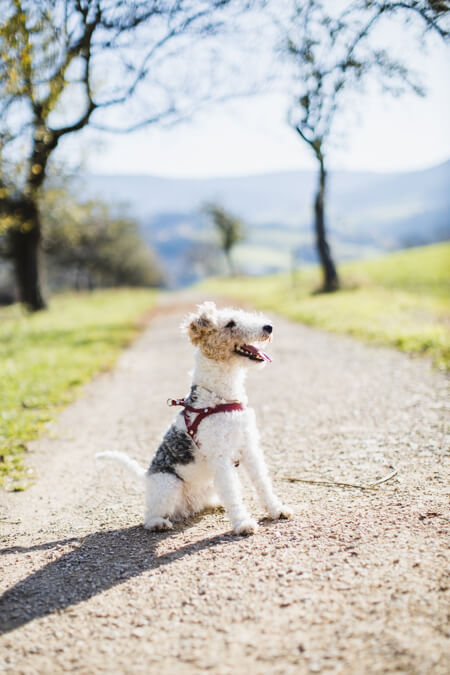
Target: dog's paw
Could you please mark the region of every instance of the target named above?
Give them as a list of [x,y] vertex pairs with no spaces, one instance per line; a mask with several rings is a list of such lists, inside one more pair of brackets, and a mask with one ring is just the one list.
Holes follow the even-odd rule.
[[269,510],[270,517],[275,520],[278,519],[289,519],[293,514],[292,508],[286,505],[282,504],[278,504],[275,508]]
[[148,518],[144,523],[144,528],[150,531],[159,531],[168,530],[173,528],[173,524],[169,519],[160,517],[154,517],[152,518]]
[[236,534],[243,535],[254,534],[258,529],[258,525],[255,519],[247,518],[237,523],[234,527],[234,531]]

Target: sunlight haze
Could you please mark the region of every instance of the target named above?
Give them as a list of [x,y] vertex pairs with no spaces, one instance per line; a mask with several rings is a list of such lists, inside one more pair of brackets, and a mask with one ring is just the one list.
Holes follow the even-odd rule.
[[[192,120],[166,129],[155,126],[127,135],[106,134],[92,130],[84,132],[80,156],[80,139],[67,141],[65,154],[82,160],[89,172],[104,174],[150,174],[171,177],[203,177],[243,175],[315,168],[315,161],[308,148],[289,127],[286,121],[289,99],[279,94],[266,94],[209,107],[196,115]],[[377,171],[381,172],[417,170],[441,163],[450,157],[450,87],[448,50],[436,37],[425,55],[412,52],[412,68],[420,73],[427,89],[426,97],[422,98],[409,93],[398,98],[372,91],[361,95],[357,111],[348,114],[348,135],[330,155],[330,166],[336,169]]]

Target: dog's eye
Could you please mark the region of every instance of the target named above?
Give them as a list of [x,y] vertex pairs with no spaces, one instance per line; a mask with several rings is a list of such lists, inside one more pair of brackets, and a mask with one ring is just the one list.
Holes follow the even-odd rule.
[[236,326],[236,324],[234,320],[230,320],[226,325],[226,328],[232,328]]

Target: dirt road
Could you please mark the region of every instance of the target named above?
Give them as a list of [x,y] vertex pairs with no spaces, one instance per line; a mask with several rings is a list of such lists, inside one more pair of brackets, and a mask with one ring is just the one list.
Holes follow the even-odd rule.
[[[274,363],[249,377],[249,397],[257,412],[265,453],[278,492],[297,511],[292,521],[263,521],[256,536],[242,538],[231,534],[223,512],[209,513],[169,533],[149,533],[141,527],[143,495],[118,466],[95,466],[94,453],[118,448],[147,463],[173,413],[164,402],[188,392],[192,351],[178,330],[184,299],[175,297],[150,323],[145,333],[121,356],[116,369],[87,386],[79,400],[65,410],[46,438],[33,444],[28,460],[37,470],[36,484],[25,493],[0,494],[2,540],[0,580],[0,669],[7,673],[195,673],[232,674],[372,673],[445,674],[449,673],[448,476],[445,454],[445,377],[433,372],[427,362],[275,318]],[[289,481],[294,477],[368,484],[391,472],[394,466],[398,476],[370,491]],[[262,519],[263,514],[247,489],[251,511]]]

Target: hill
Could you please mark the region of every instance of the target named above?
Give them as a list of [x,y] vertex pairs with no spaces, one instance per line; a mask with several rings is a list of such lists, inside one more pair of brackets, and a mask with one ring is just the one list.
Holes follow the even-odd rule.
[[[146,236],[155,247],[169,271],[172,283],[176,284],[188,282],[205,273],[204,257],[211,257],[214,235],[201,213],[202,204],[208,201],[219,202],[244,220],[247,226],[247,238],[237,251],[237,260],[241,269],[249,273],[265,273],[289,268],[293,256],[300,262],[315,262],[312,228],[312,205],[316,179],[315,172],[296,171],[243,177],[200,179],[175,179],[137,175],[90,175],[83,180],[83,193],[123,207],[139,220]],[[450,235],[450,161],[426,170],[403,173],[380,174],[367,172],[330,172],[327,220],[334,250],[338,260],[366,257],[380,252],[446,240]]]
[[317,266],[311,266],[294,275],[280,274],[257,278],[209,279],[201,284],[201,289],[211,294],[221,294],[228,298],[246,301],[259,308],[286,315],[291,319],[339,333],[345,333],[375,343],[395,347],[409,353],[429,355],[438,367],[450,370],[450,333],[448,327],[450,308],[450,244],[441,243],[397,252],[370,260],[347,263],[340,267],[342,289],[339,293],[321,294],[314,293],[320,283],[320,272]]

